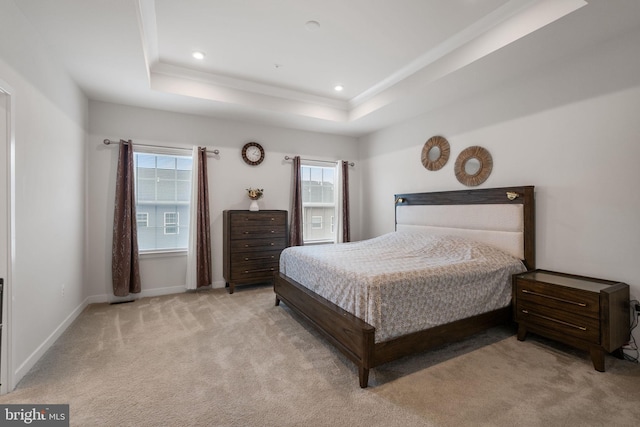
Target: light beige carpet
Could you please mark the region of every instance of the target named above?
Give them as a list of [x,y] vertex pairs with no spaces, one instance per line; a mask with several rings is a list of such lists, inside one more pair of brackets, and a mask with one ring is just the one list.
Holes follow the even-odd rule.
[[132,303],[116,305],[90,305],[10,395],[0,396],[0,403],[69,403],[72,426],[505,426],[636,426],[640,421],[640,365],[607,356],[605,373],[595,372],[586,353],[533,336],[519,343],[510,328],[495,328],[464,341],[440,349],[387,364],[372,371],[369,389],[359,389],[356,368],[284,306],[274,307],[274,293],[268,286],[238,288],[232,296],[221,289],[144,299]]

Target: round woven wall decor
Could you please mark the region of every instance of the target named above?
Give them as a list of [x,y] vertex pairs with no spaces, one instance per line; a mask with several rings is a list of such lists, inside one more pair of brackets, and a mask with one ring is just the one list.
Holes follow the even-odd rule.
[[450,154],[450,147],[447,139],[441,136],[434,136],[429,138],[423,147],[421,158],[422,163],[425,168],[431,171],[436,171],[442,168],[448,161]]
[[492,158],[490,154],[485,148],[478,146],[473,146],[467,148],[460,153],[456,160],[454,169],[456,177],[459,182],[467,186],[476,186],[484,182],[488,178],[491,173],[493,164]]

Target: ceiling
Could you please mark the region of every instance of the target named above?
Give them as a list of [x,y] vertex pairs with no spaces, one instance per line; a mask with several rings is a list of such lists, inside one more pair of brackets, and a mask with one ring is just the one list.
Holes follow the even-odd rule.
[[[20,0],[15,3],[89,99],[151,108],[323,132],[359,136],[415,116],[464,95],[461,88],[469,88],[469,70],[474,70],[474,85],[478,86],[512,76],[525,66],[542,63],[614,36],[640,23],[639,0],[193,0],[121,0],[99,1],[75,0]],[[491,63],[496,51],[510,49],[507,63],[503,53],[499,63]],[[194,50],[206,53],[203,61],[192,58]],[[524,39],[540,37],[535,49]],[[335,85],[343,85],[343,91],[334,91]]]

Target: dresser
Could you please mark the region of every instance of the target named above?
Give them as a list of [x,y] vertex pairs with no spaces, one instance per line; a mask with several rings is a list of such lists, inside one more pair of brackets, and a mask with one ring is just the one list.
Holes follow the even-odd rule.
[[224,210],[223,215],[223,273],[229,293],[233,293],[236,285],[243,284],[252,284],[266,282],[272,282],[278,270],[280,253],[287,245],[287,211],[279,210],[248,211],[243,210]]
[[518,340],[523,341],[529,331],[584,350],[589,351],[595,369],[601,372],[605,371],[604,352],[615,352],[621,357],[621,347],[629,341],[630,333],[629,286],[625,283],[542,270],[533,270],[529,272],[513,275],[514,320],[518,323]]

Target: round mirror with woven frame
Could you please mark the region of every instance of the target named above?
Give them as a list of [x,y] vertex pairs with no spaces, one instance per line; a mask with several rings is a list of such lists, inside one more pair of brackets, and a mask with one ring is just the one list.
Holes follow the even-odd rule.
[[467,148],[460,153],[456,160],[454,169],[456,177],[459,182],[467,186],[476,186],[484,182],[489,176],[492,170],[493,163],[491,155],[485,148],[478,146],[473,146]]
[[450,154],[450,147],[447,139],[441,136],[433,136],[427,140],[423,147],[421,158],[422,163],[425,168],[431,171],[436,171],[442,168],[448,161]]

